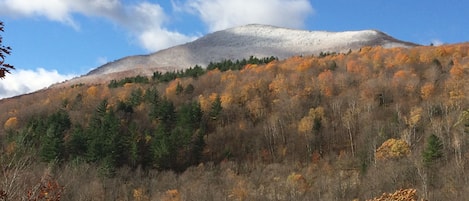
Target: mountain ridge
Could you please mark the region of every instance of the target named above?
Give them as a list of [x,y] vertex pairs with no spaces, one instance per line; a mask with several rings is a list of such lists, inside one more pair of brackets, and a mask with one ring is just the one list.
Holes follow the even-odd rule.
[[318,54],[322,52],[345,52],[351,50],[358,49],[364,46],[382,46],[386,48],[397,47],[410,47],[417,46],[417,44],[398,40],[378,30],[370,30],[335,32],[300,30],[257,24],[249,24],[210,33],[191,42],[161,50],[157,52],[146,55],[127,56],[112,62],[103,65],[93,70],[81,77],[70,80],[75,82],[89,82],[99,77],[101,81],[108,81],[110,77],[118,77],[122,74],[138,75],[136,74],[149,75],[156,71],[181,70],[197,65],[205,66],[212,62],[217,62],[229,59],[234,60],[248,58],[252,56],[260,58],[274,56],[280,59],[285,59],[293,56]]

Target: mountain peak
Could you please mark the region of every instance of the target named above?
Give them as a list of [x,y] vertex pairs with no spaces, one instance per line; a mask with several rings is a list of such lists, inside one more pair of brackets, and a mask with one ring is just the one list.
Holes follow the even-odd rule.
[[[228,59],[234,60],[248,58],[252,56],[260,58],[273,56],[283,59],[294,56],[318,54],[322,52],[345,52],[351,49],[358,49],[364,46],[382,46],[386,48],[395,47],[413,47],[417,44],[400,41],[378,30],[368,30],[337,32],[319,31],[299,30],[259,24],[249,24],[223,30],[208,34],[192,42],[162,50],[149,55],[131,56],[106,64],[94,70],[79,79],[85,79],[83,77],[104,75],[105,74],[124,74],[128,76],[135,74],[150,75],[155,71],[177,70],[192,67],[196,65],[205,66],[212,62],[216,62]],[[100,78],[101,82],[108,80]]]

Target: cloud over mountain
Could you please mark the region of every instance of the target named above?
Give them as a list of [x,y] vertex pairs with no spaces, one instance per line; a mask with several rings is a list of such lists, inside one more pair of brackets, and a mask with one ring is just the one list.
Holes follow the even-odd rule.
[[76,29],[81,29],[79,22],[75,20],[74,15],[79,14],[92,18],[98,17],[106,19],[128,30],[138,41],[140,46],[151,52],[193,40],[197,37],[186,35],[181,33],[168,30],[164,25],[170,18],[161,6],[157,4],[146,2],[141,2],[134,4],[125,4],[119,0],[44,0],[40,1],[20,0],[0,0],[0,6],[5,15],[15,17],[44,17],[49,20],[66,24]]
[[[18,19],[28,18],[58,22],[79,31],[88,29],[80,16],[89,19],[103,19],[126,30],[137,44],[149,52],[154,52],[177,45],[192,41],[201,36],[200,32],[194,33],[184,33],[170,29],[178,15],[192,16],[208,27],[207,31],[212,32],[235,26],[254,23],[267,24],[285,27],[296,28],[302,27],[307,17],[314,12],[310,2],[306,0],[254,0],[250,1],[230,0],[194,0],[172,0],[170,6],[163,7],[163,2],[112,0],[24,0],[0,0],[1,15]],[[73,77],[69,75],[61,75],[56,71],[39,68],[34,70],[16,70],[0,83],[0,98],[29,92],[47,87],[51,84]]]
[[[3,15],[19,18],[41,18],[62,23],[70,26],[77,30],[82,28],[76,17],[77,14],[86,16],[90,18],[103,18],[126,29],[138,42],[141,47],[151,52],[167,48],[176,45],[195,40],[199,34],[191,33],[187,34],[172,30],[168,28],[174,17],[167,13],[181,14],[181,12],[174,12],[164,9],[160,4],[143,1],[132,3],[121,0],[43,0],[39,1],[23,0],[0,0],[0,5]],[[313,14],[313,9],[309,1],[305,0],[253,0],[248,2],[236,0],[203,0],[181,2],[172,2],[173,11],[180,11],[194,15],[198,18],[212,31],[216,31],[235,26],[254,23],[267,24],[292,28],[301,28],[307,16]]]
[[302,28],[306,18],[314,13],[314,11],[310,1],[306,0],[252,0],[248,2],[236,0],[188,0],[185,4],[187,10],[197,15],[209,27],[210,31],[216,31],[240,25],[257,23],[258,24],[267,24],[290,28]]
[[21,94],[28,93],[42,89],[47,87],[52,84],[56,83],[73,78],[76,75],[60,75],[56,70],[49,71],[42,68],[39,68],[35,70],[25,70],[19,69],[14,71],[6,76],[4,80],[1,80],[0,85],[0,99],[3,98],[15,96]]

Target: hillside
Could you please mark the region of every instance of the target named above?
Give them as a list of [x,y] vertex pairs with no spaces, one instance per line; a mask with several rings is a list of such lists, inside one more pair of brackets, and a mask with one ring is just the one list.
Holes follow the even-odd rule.
[[296,30],[270,26],[252,24],[214,32],[189,43],[173,47],[148,55],[129,56],[104,65],[93,70],[86,75],[77,79],[69,81],[69,83],[84,83],[104,81],[110,81],[109,76],[113,79],[122,78],[123,75],[132,76],[139,75],[150,75],[155,71],[162,71],[184,69],[197,65],[202,66],[206,66],[211,62],[218,62],[224,60],[234,60],[247,58],[254,56],[259,58],[272,56],[283,59],[299,55],[317,55],[322,52],[346,52],[350,50],[355,50],[365,46],[382,46],[386,48],[393,47],[414,47],[416,44],[400,41],[379,31],[372,30],[337,32]]
[[0,100],[1,146],[0,168],[5,179],[0,184],[0,200],[3,194],[13,200],[30,196],[53,196],[58,194],[65,200],[326,200],[385,200],[390,197],[421,198],[428,200],[465,200],[469,195],[468,183],[469,179],[469,95],[469,42],[436,47],[424,46],[405,48],[364,47],[350,52],[311,56],[307,55],[278,60],[248,59],[241,68],[234,62],[217,63],[207,70],[203,68],[191,69],[183,72],[134,77],[101,84],[70,84],[14,98]]

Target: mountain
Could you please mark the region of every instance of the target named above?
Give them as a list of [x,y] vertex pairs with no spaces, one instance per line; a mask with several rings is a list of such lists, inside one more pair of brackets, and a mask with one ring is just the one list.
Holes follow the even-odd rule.
[[106,64],[91,71],[86,75],[71,81],[80,82],[107,81],[115,77],[141,75],[150,75],[155,71],[165,71],[170,70],[185,69],[196,65],[205,66],[210,62],[216,62],[228,59],[233,60],[247,58],[254,56],[260,58],[274,56],[280,59],[284,59],[292,56],[318,54],[321,52],[345,52],[351,49],[358,49],[364,46],[382,46],[386,48],[397,47],[412,47],[417,45],[415,44],[398,40],[380,31],[372,30],[337,32],[315,31],[297,30],[264,25],[252,24],[215,32],[200,38],[192,42],[162,50],[152,54],[146,55],[130,56]]
[[[181,200],[188,197],[194,200],[452,200],[466,200],[469,195],[468,181],[469,131],[469,43],[440,46],[421,46],[410,48],[365,48],[345,54],[320,56],[312,55],[298,56],[265,64],[252,65],[241,70],[223,71],[205,71],[201,76],[133,83],[113,86],[107,83],[52,87],[30,94],[0,100],[0,167],[3,181],[9,181],[8,185],[0,185],[0,199],[20,200],[25,197],[40,200],[47,194],[53,200],[106,200],[106,198],[144,200]],[[111,74],[96,74],[105,78]]]

